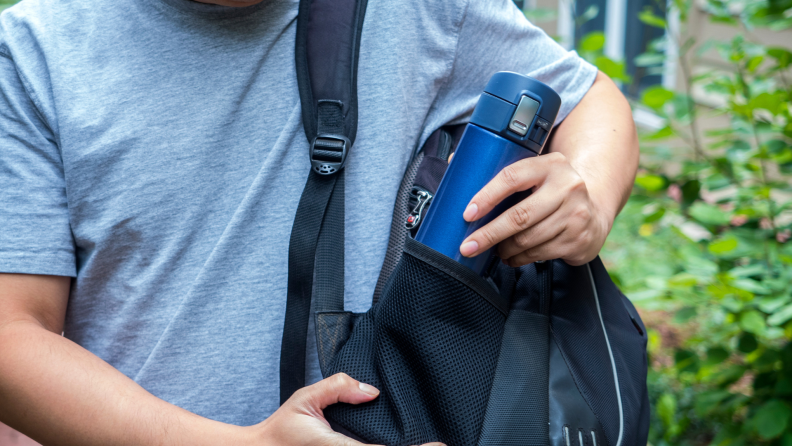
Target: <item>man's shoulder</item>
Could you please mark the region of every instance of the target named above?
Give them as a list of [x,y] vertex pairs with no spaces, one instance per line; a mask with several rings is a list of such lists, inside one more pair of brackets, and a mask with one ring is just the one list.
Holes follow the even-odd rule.
[[[66,43],[85,32],[90,25],[101,21],[102,14],[106,14],[106,0],[93,1],[65,0],[23,0],[0,13],[0,51],[12,52],[36,50],[40,51],[41,47],[58,43]],[[19,45],[18,51],[14,50]]]

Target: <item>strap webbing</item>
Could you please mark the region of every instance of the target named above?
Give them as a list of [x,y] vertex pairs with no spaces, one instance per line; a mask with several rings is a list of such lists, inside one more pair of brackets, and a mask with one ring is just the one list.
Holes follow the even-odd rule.
[[307,336],[312,296],[315,290],[315,311],[342,311],[344,307],[344,161],[355,138],[357,123],[356,76],[360,37],[367,0],[300,0],[295,53],[297,76],[303,110],[304,129],[311,146],[310,156],[312,167],[300,200],[291,234],[288,263],[289,270],[286,311],[280,363],[280,392],[281,404],[305,384],[305,367]]
[[[281,404],[287,400],[295,391],[305,386],[305,365],[307,333],[312,292],[314,281],[314,268],[319,237],[322,230],[324,218],[334,190],[341,175],[324,176],[311,170],[299,203],[290,239],[288,265],[289,270],[288,277],[287,303],[281,352],[280,373],[280,390]],[[341,292],[343,297],[343,270],[342,268]],[[343,234],[343,219],[340,228]],[[317,285],[325,282],[317,280]],[[334,220],[336,228],[338,223]]]

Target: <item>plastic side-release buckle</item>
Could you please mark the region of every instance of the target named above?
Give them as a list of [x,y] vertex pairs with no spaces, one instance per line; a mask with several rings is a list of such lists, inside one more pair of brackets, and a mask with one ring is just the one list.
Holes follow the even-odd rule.
[[339,171],[344,167],[351,144],[349,139],[343,135],[331,134],[319,134],[312,142],[310,146],[309,153],[313,170],[322,175],[332,175]]

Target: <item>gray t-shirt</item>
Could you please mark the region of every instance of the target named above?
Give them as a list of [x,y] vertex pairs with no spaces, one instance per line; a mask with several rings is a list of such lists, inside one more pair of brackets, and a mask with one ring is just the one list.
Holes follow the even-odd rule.
[[[309,169],[293,58],[297,0],[267,0],[247,8],[227,8],[181,0],[25,0],[0,15],[0,272],[74,276],[64,335],[93,352],[157,396],[205,417],[243,426],[260,422],[278,407],[279,359],[286,297],[288,240],[296,209]],[[559,121],[579,102],[594,80],[597,70],[529,24],[510,0],[369,0],[360,52],[359,75],[359,130],[347,167],[345,307],[353,312],[367,310],[385,253],[396,190],[412,152],[437,127],[468,118],[486,82],[495,71],[523,72],[551,85],[563,98]],[[311,381],[319,378],[315,356],[309,352]]]

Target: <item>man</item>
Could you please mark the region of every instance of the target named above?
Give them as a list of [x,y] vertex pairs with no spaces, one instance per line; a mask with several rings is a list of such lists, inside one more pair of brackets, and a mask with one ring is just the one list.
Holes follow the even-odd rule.
[[[309,385],[278,409],[278,365],[285,308],[288,240],[297,205],[309,169],[293,61],[297,0],[95,0],[26,0],[0,15],[0,273],[0,355],[0,420],[46,444],[81,445],[215,444],[358,445],[328,429],[321,409],[336,402],[360,403],[374,399],[379,391],[340,374],[320,382],[314,345],[308,345]],[[496,71],[518,71],[540,79],[558,91],[564,101],[548,154],[507,168],[472,200],[464,218],[477,219],[513,191],[536,187],[536,193],[462,243],[462,254],[473,255],[499,243],[500,254],[511,266],[557,257],[578,265],[596,256],[631,187],[637,164],[637,142],[628,104],[611,81],[527,22],[509,0],[369,0],[362,38],[358,83],[360,117],[356,143],[346,167],[346,309],[362,312],[368,307],[386,247],[394,196],[412,150],[443,124],[465,122],[488,78]]]

